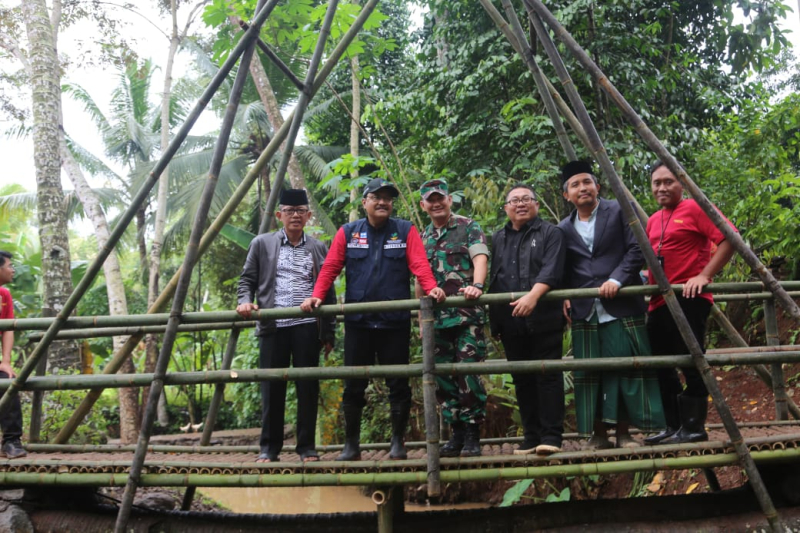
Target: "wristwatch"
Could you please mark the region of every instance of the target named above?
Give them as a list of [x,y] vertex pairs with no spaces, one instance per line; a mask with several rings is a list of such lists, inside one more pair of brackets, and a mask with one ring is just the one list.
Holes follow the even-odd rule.
[[482,291],[484,290],[484,284],[482,283],[473,283],[472,286]]

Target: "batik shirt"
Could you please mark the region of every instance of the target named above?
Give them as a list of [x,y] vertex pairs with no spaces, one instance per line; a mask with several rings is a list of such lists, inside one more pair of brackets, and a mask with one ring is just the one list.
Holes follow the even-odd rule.
[[[481,255],[489,256],[486,238],[478,223],[461,215],[452,214],[446,225],[437,229],[431,222],[424,231],[422,237],[428,260],[438,286],[444,290],[447,296],[459,295],[458,290],[472,284],[474,272],[472,258]],[[436,309],[435,313],[436,319],[435,328],[446,328],[469,324],[484,324],[483,306],[473,307]]]
[[[312,294],[313,284],[313,260],[310,252],[306,246],[305,233],[297,246],[292,245],[285,233],[281,229],[281,243],[278,260],[276,286],[275,303],[275,308],[299,307],[302,302]],[[308,318],[298,318],[276,319],[277,327],[287,327],[317,321],[313,316]]]

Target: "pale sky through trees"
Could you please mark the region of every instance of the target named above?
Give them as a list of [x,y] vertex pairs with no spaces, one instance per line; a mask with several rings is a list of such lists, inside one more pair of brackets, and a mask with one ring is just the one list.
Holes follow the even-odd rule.
[[[135,42],[133,47],[141,59],[150,59],[158,66],[165,64],[169,41],[165,35],[169,25],[166,18],[159,20],[157,11],[150,6],[151,2],[141,2],[138,8],[142,15],[120,12],[120,17],[128,23],[122,30],[130,42]],[[9,125],[0,116],[0,159],[6,168],[0,175],[0,186],[12,183],[20,183],[29,190],[35,190],[35,177],[32,140],[26,139],[6,138],[3,132]],[[119,73],[114,67],[101,68],[95,67],[68,70],[62,82],[76,83],[85,87],[104,111],[109,111],[108,101],[113,88],[117,85]],[[82,145],[96,155],[103,156],[103,146],[90,119],[81,106],[65,95],[63,99],[65,125],[69,134]],[[72,56],[78,53],[76,41],[92,34],[92,25],[85,21],[59,34],[59,53]],[[796,54],[800,49],[800,18],[797,13],[791,13],[783,26],[793,32],[789,36]],[[193,134],[207,133],[218,128],[218,120],[210,113],[206,113],[193,130]],[[183,75],[190,66],[191,58],[187,52],[178,52],[173,80]],[[153,106],[159,105],[158,92],[163,85],[163,72],[159,69],[154,74],[151,86],[154,90]],[[184,8],[179,13],[179,27],[183,26],[188,9]],[[194,31],[208,31],[199,19],[193,26]],[[73,188],[65,177],[61,177],[64,189]],[[120,173],[125,171],[116,165],[105,161]],[[21,101],[28,101],[31,94],[21,94]],[[145,17],[163,29],[160,33]],[[0,4],[10,5],[10,0],[0,0]],[[0,70],[9,70],[9,65],[0,65]],[[102,183],[89,182],[94,186],[102,186]]]

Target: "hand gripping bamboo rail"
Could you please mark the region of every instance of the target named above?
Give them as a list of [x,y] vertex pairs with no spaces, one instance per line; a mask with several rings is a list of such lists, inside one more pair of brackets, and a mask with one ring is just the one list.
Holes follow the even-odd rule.
[[[169,318],[167,313],[149,314],[114,316],[107,315],[72,317],[64,322],[62,330],[70,330],[115,327],[146,327],[165,326]],[[738,294],[743,291],[763,291],[764,285],[759,282],[723,282],[708,284],[703,291],[714,294],[716,300],[766,300],[774,297],[772,292],[749,292]],[[318,308],[311,316],[361,313],[376,309],[374,304],[380,304],[391,310],[419,310],[419,299],[385,302],[358,303],[329,305]],[[181,325],[203,324],[218,322],[242,323],[249,322],[232,310],[205,312],[190,312],[181,314]],[[449,297],[444,303],[435,306],[464,307],[485,304],[506,303],[519,297],[520,293],[495,293],[482,295],[478,303],[463,297]],[[51,318],[0,319],[0,330],[41,330],[49,328],[55,319]],[[542,298],[547,301],[580,298],[596,298],[599,293],[596,288],[580,289],[562,289],[550,291]],[[288,318],[307,317],[306,313],[296,307],[280,309],[261,309],[254,313],[257,319]],[[619,296],[648,295],[660,294],[661,290],[657,285],[626,286],[620,289]],[[779,284],[793,295],[800,295],[800,281],[783,281]],[[671,291],[679,293],[684,289],[682,284],[669,285]]]
[[[779,517],[769,494],[726,404],[703,353],[674,294],[670,289],[666,276],[652,249],[642,226],[632,206],[626,202],[619,202],[644,255],[645,259],[661,290],[666,303],[691,354],[695,364],[714,402],[715,407],[733,442],[742,465],[747,473],[759,504],[773,531],[782,529]],[[552,40],[539,17],[543,18],[565,44],[571,37],[539,0],[523,0],[534,28],[550,59],[586,132],[592,146],[592,152],[610,183],[617,199],[626,197],[626,188],[610,160],[604,146]],[[783,297],[790,301],[785,306],[795,317],[800,317],[800,311],[768,272],[758,272],[764,282],[779,299]],[[672,158],[670,169],[679,169],[677,161],[656,141],[665,157]],[[723,219],[709,203],[708,207],[717,218],[709,216],[711,220],[727,226]],[[574,48],[566,47],[577,55],[578,50],[591,61],[573,39]],[[592,61],[601,82],[606,79]],[[752,258],[763,267],[753,253],[747,249]],[[740,247],[746,247],[736,234]],[[725,236],[732,233],[726,226]],[[745,251],[736,249],[745,256]],[[698,189],[699,195],[705,198]]]

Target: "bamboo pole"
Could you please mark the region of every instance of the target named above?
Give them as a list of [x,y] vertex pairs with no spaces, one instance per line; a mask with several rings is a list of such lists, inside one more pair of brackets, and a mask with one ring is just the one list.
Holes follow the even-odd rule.
[[[561,114],[584,145],[588,146],[588,142],[582,127],[558,91],[543,74],[538,66],[535,62],[529,63],[523,52],[523,48],[520,43],[515,34],[497,9],[493,6],[489,0],[480,0],[481,4],[512,46],[522,57],[534,77],[535,81],[539,77],[543,83],[550,98],[555,104]],[[541,93],[543,100],[545,96]]]
[[420,325],[422,338],[423,360],[423,368],[422,379],[427,449],[427,493],[429,497],[438,497],[441,493],[439,455],[439,419],[437,406],[435,374],[436,366],[434,354],[435,350],[435,322],[432,299],[426,297],[420,299]]
[[312,86],[324,51],[326,41],[329,35],[338,0],[329,0],[329,4],[317,44],[308,69],[305,80],[298,99],[291,122],[291,126],[285,144],[282,157],[275,175],[265,211],[265,215],[261,222],[259,233],[264,233],[270,231],[276,219],[272,215],[276,208],[297,136],[301,127],[307,107],[313,96]]
[[143,416],[136,450],[130,469],[130,473],[120,505],[115,526],[116,533],[125,533],[137,487],[138,480],[143,468],[158,402],[163,392],[164,382],[177,333],[177,329],[191,282],[193,269],[200,256],[198,252],[199,245],[218,180],[241,97],[247,79],[249,67],[255,51],[255,38],[260,30],[261,24],[277,3],[277,0],[259,0],[256,6],[256,18],[252,30],[253,37],[249,40],[241,57],[212,157],[208,174],[202,195],[194,217],[194,221],[182,267],[182,271],[171,309],[170,316],[156,363],[153,381],[149,389],[148,399]]
[[[571,144],[566,147],[564,141],[570,143],[557,114],[551,114],[549,105],[554,105],[565,119],[586,149],[591,152],[591,145],[582,126],[563,99],[558,91],[543,74],[536,61],[526,37],[521,30],[521,26],[511,3],[507,0],[502,1],[510,20],[516,21],[513,32],[507,22],[489,0],[479,0],[481,4],[512,46],[523,59],[533,76],[538,90],[547,110],[566,155],[569,161],[576,160],[577,156]],[[633,204],[642,223],[646,223],[647,216],[633,195],[628,191],[625,197]],[[535,31],[530,24],[531,40],[535,38]]]
[[[148,453],[187,454],[258,453],[261,448],[257,445],[152,445],[148,446]],[[86,444],[68,445],[29,443],[25,447],[29,452],[44,453],[98,453],[115,454],[135,451],[136,446],[115,444],[95,445]],[[698,443],[671,445],[659,445],[658,452],[663,453],[713,448],[730,445],[727,441],[705,441]],[[797,421],[765,421],[743,422],[736,424],[741,428],[786,427],[798,427]],[[779,434],[771,436],[745,439],[748,445],[761,444],[800,439],[800,434]],[[521,443],[524,437],[481,438],[482,445],[496,445]],[[640,448],[636,450],[616,449],[602,450],[604,454],[616,455],[650,453],[652,448]],[[371,450],[390,450],[390,443],[362,443],[361,448]],[[317,451],[325,453],[343,450],[342,444],[316,446]],[[418,449],[427,447],[427,441],[411,441],[404,444],[408,448]],[[582,438],[578,433],[563,433],[563,439],[578,439]],[[463,461],[469,458],[458,458],[454,459],[440,458],[441,464],[449,464],[448,461]],[[707,429],[724,429],[722,424],[706,424]],[[283,450],[290,453],[295,452],[295,445],[285,445]],[[563,457],[563,453],[591,453],[589,452],[562,452],[558,457]],[[496,456],[480,456],[488,460]],[[364,462],[360,461],[356,464],[363,466]],[[631,433],[636,433],[635,428],[631,428]],[[391,464],[396,465],[396,460],[391,460]],[[99,464],[96,460],[89,464]],[[525,462],[531,458],[525,457]],[[409,463],[403,462],[404,467]],[[512,456],[521,460],[519,456]]]
[[[208,228],[200,243],[199,256],[205,252],[227,222],[260,174],[261,169],[266,165],[277,151],[288,133],[291,122],[287,121],[274,134],[271,140],[218,215]],[[313,93],[317,92],[345,52],[377,5],[378,0],[369,0],[329,57],[316,79],[314,84]],[[67,442],[102,393],[102,389],[91,390],[53,440],[62,443]],[[106,375],[116,373],[144,336],[143,334],[135,334],[130,337],[108,362],[103,370]],[[157,313],[163,310],[174,293],[180,274],[180,270],[175,273],[158,298],[148,310],[148,313]]]
[[[140,475],[140,486],[182,487],[190,485],[204,487],[275,487],[393,485],[422,484],[426,482],[426,472],[319,473],[320,468],[303,467],[304,473],[269,475],[269,467],[262,464],[253,463],[246,465],[251,469],[262,469],[265,473],[255,474],[144,474]],[[446,470],[441,472],[441,481],[447,483],[536,479],[571,476],[610,475],[635,472],[686,469],[729,466],[738,463],[736,453],[662,458],[636,459],[623,461],[574,464],[551,464],[547,462],[542,466],[524,466]],[[117,473],[29,473],[0,471],[0,485],[15,486],[39,486],[48,485],[71,486],[124,486],[130,475]],[[760,463],[769,464],[795,462],[800,458],[800,448],[792,448],[783,450],[752,451],[753,458]]]
[[[160,325],[158,326],[137,326],[110,328],[91,328],[85,329],[63,330],[58,333],[56,339],[82,339],[103,337],[124,336],[140,333],[145,334],[154,334],[163,333],[166,329],[166,325]],[[256,321],[245,321],[243,322],[215,322],[191,324],[182,324],[178,326],[178,332],[218,331],[221,330],[234,330],[238,331],[255,327]],[[35,341],[43,335],[40,333],[31,333],[28,338]]]
[[[40,441],[41,428],[42,424],[42,408],[44,395],[44,391],[34,391],[31,404],[31,412],[29,426],[29,442],[36,443]],[[45,376],[47,367],[47,357],[41,357],[37,365],[35,371],[37,376]],[[51,317],[54,315],[52,308],[46,307],[42,309],[42,315]]]
[[544,105],[565,155],[569,161],[577,159],[577,155],[570,141],[566,131],[561,121],[553,96],[546,85],[544,76],[536,61],[515,11],[509,0],[502,0],[502,4],[506,12],[510,25],[505,21],[490,0],[480,0],[481,4],[513,47],[519,53],[532,75],[538,92]]
[[[64,324],[63,330],[85,329],[113,327],[132,327],[165,326],[169,318],[169,313],[134,315],[104,315],[69,318]],[[362,313],[370,311],[395,310],[419,310],[419,301],[415,299],[404,300],[326,305],[316,309],[311,316]],[[728,282],[708,284],[702,292],[714,294],[716,299],[722,301],[737,299],[758,301],[773,298],[773,294],[769,292],[748,293],[743,295],[729,293],[762,289],[763,285],[758,282]],[[181,314],[181,325],[229,322],[233,324],[248,323],[233,310],[206,312],[191,312]],[[453,307],[464,307],[508,303],[521,295],[513,292],[482,295],[479,300],[468,300],[463,297],[450,297],[442,304],[436,304],[436,308]],[[49,318],[0,319],[0,330],[43,330],[49,328],[55,319]],[[550,291],[542,297],[548,301],[568,299],[597,298],[600,292],[597,288],[561,289]],[[261,309],[253,313],[258,321],[278,318],[298,318],[310,316],[297,307],[274,309]],[[625,286],[620,289],[619,296],[652,295],[661,293],[657,285]],[[780,284],[800,296],[800,281],[785,281]],[[669,285],[671,291],[678,293],[683,291],[683,284]]]
[[[209,406],[205,422],[202,436],[200,440],[200,446],[208,446],[211,440],[213,430],[222,400],[224,396],[225,384],[216,384],[214,393]],[[234,329],[230,334],[223,359],[221,371],[225,371],[230,369],[236,352],[237,344],[239,338],[240,330]],[[196,487],[190,485],[185,492],[182,503],[181,510],[186,511],[190,510],[196,491]]]
[[[788,420],[788,397],[786,391],[784,376],[781,362],[776,362],[771,364],[771,375],[773,386],[776,415],[776,420]],[[764,317],[766,333],[767,346],[780,346],[780,342],[775,301],[773,300],[768,300],[764,302]]]
[[[164,385],[180,385],[213,384],[241,382],[354,379],[420,377],[427,373],[438,375],[506,374],[510,373],[533,374],[573,371],[624,371],[638,368],[651,369],[693,366],[692,355],[623,357],[596,359],[577,359],[543,360],[509,362],[504,360],[493,360],[480,363],[437,364],[435,368],[426,371],[423,364],[301,368],[269,369],[245,369],[171,373],[164,377]],[[34,377],[27,382],[21,390],[65,390],[132,387],[145,387],[155,379],[155,374],[151,373],[128,374]],[[707,354],[706,359],[711,366],[748,365],[777,362],[800,363],[800,350],[782,350],[771,352],[755,351],[748,353],[727,353]],[[12,384],[12,380],[4,379],[0,381],[0,390],[5,390]]]
[[[56,339],[80,339],[129,335],[140,333],[146,334],[151,333],[163,333],[166,329],[166,324],[162,325],[148,326],[106,327],[63,329],[57,335]],[[234,329],[247,329],[255,327],[256,321],[228,322],[206,322],[203,316],[203,322],[183,323],[178,327],[178,332],[216,331]],[[43,332],[38,331],[27,335],[28,339],[35,341],[43,337]],[[716,298],[717,301],[730,301],[729,297],[739,295],[722,295]],[[765,300],[771,299],[773,295],[768,293],[757,293]],[[146,317],[150,315],[132,315],[131,318]],[[463,303],[471,305],[476,305],[471,301]],[[751,295],[746,295],[748,300],[752,300]],[[444,306],[448,306],[454,302],[449,302]],[[746,342],[740,345],[747,346]]]
[[[546,465],[555,460],[566,464],[578,462],[616,460],[626,461],[640,459],[669,457],[675,455],[711,455],[705,452],[727,453],[731,445],[730,441],[717,440],[692,443],[650,446],[633,449],[579,450],[558,453],[551,456],[535,456],[523,457],[509,454],[460,458],[442,458],[441,463],[445,470],[456,468],[482,468],[500,464],[505,465],[521,464]],[[311,465],[290,461],[281,461],[269,464],[268,471],[290,472],[298,470],[309,472],[319,471],[328,472],[332,469],[345,474],[348,470],[371,471],[394,470],[400,465],[402,469],[426,471],[427,462],[424,458],[398,461],[389,459],[360,461],[319,461]],[[150,468],[175,469],[184,468],[213,470],[227,468],[250,468],[253,462],[230,460],[223,458],[201,460],[174,458],[148,460],[146,464]],[[94,469],[115,468],[127,468],[129,461],[127,457],[108,460],[49,458],[26,459],[25,467],[38,470],[49,467],[66,468],[84,467]],[[800,439],[800,433],[793,433],[746,439],[746,445],[756,447],[782,444],[784,446],[770,449],[788,449]],[[502,444],[513,441],[520,442],[521,438],[493,439]],[[220,452],[223,447],[204,447],[205,453]],[[187,453],[176,450],[189,447],[171,446],[169,453]],[[236,449],[227,453],[242,453],[242,449]],[[242,446],[224,448],[247,448]]]
[[[247,46],[257,35],[256,30],[244,34],[202,95],[182,126],[157,163],[146,181],[133,198],[129,207],[122,215],[112,231],[106,244],[87,268],[86,272],[65,303],[45,335],[33,351],[24,366],[17,374],[14,385],[8,389],[0,400],[0,413],[8,408],[11,397],[17,393],[20,387],[28,378],[35,368],[40,358],[44,357],[50,345],[66,320],[93,282],[106,259],[118,242],[139,208],[147,199],[152,188],[186,137],[199,116]],[[269,10],[265,10],[254,23],[258,28],[269,14]],[[271,0],[274,7],[278,0]]]
[[[255,41],[258,47],[273,63],[295,86],[298,90],[302,91],[304,88],[303,82],[298,79],[292,71],[271,49],[262,39],[259,38]],[[249,28],[248,24],[242,20],[240,20],[239,25],[245,31]]]
[[677,160],[665,147],[622,95],[594,62],[540,0],[523,0],[528,8],[534,10],[553,30],[556,36],[589,73],[593,76],[648,146],[681,182],[692,197],[745,261],[760,278],[768,290],[776,296],[777,301],[785,311],[797,321],[800,321],[800,307],[789,297],[769,270],[743,240],[739,233],[732,229],[699,187],[689,176]]
[[[45,453],[119,453],[136,451],[136,445],[116,444],[45,444],[27,443],[24,448],[30,452]],[[149,453],[167,453],[171,454],[182,453],[197,454],[244,453],[258,453],[260,449],[258,445],[211,445],[207,446],[191,445],[152,444],[146,448]],[[740,428],[786,427],[796,427],[798,423],[792,420],[767,420],[752,422],[741,422],[737,424]],[[481,439],[481,444],[488,445],[521,443],[524,437],[502,437],[498,438]],[[750,438],[746,439],[748,446],[777,439],[782,440],[794,435],[779,434],[768,437]],[[362,443],[361,447],[366,450],[388,450],[392,445],[387,442],[373,442],[371,443]],[[341,451],[344,445],[340,444],[317,445],[317,451],[323,453]],[[405,443],[406,448],[426,448],[429,444],[425,441],[411,441]],[[680,451],[684,448],[671,448],[675,446],[685,446],[681,444],[667,447],[662,444],[658,451]],[[563,433],[563,439],[578,439],[583,438],[576,433]],[[706,441],[701,443],[691,443],[704,447],[717,445],[712,441]],[[722,424],[706,424],[707,429],[723,429]],[[283,447],[284,451],[291,453],[295,451],[295,446],[290,444]],[[636,428],[631,428],[631,433],[637,433]],[[443,458],[439,460],[444,463],[449,459]],[[621,449],[616,450],[621,453],[625,451]]]
[[[741,336],[727,317],[715,302],[711,309],[711,316],[723,330],[730,341],[740,347],[739,350],[752,350],[753,348],[749,347],[745,339]],[[770,389],[774,389],[771,371],[763,364],[752,365],[754,370],[758,376]],[[800,420],[800,409],[791,397],[786,396],[786,404],[788,412],[792,414],[795,419]],[[763,347],[768,350],[773,350],[785,347],[776,346],[774,347]],[[728,350],[737,350],[735,348]]]
[[[759,504],[773,531],[781,530],[780,519],[769,494],[737,427],[698,341],[694,335],[675,295],[671,290],[663,269],[658,261],[634,209],[626,202],[619,203],[638,242],[650,270],[662,291],[666,303],[707,389],[712,397],[714,405],[733,443],[741,463],[747,474]],[[538,17],[544,18],[564,43],[568,33],[539,0],[524,0],[536,32],[557,72],[571,103],[583,125],[592,144],[594,154],[618,198],[626,197],[625,187],[609,158],[589,115],[568,74],[554,43]]]

